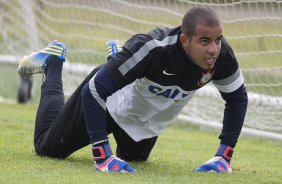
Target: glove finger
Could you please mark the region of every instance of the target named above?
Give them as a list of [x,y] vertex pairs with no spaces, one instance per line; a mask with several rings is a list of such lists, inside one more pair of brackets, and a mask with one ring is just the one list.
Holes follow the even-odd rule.
[[225,163],[221,161],[216,161],[213,165],[213,170],[215,170],[217,172],[224,173],[229,172],[227,173],[232,173],[232,170],[229,164],[227,163]]
[[[219,173],[223,173],[227,172],[231,173],[232,172],[231,169],[228,170],[227,166],[228,168],[228,166],[224,165],[222,162],[214,162],[216,163],[211,163],[202,165],[194,170],[194,172],[214,172],[212,171]],[[232,167],[230,167],[229,165],[230,168]]]
[[202,165],[197,168],[193,170],[195,171],[192,172],[209,172],[210,170],[210,168],[206,165]]
[[131,165],[126,164],[123,168],[126,172],[134,173],[138,172],[130,166]]
[[117,161],[110,167],[109,172],[122,172],[123,169],[126,164],[125,162],[121,162]]

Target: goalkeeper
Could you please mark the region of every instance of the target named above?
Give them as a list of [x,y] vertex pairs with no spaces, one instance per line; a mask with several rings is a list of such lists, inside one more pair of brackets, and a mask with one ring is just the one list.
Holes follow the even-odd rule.
[[[44,79],[41,90],[41,98],[36,117],[34,137],[34,144],[37,155],[64,159],[77,150],[90,144],[96,169],[103,172],[137,172],[127,163],[133,161],[139,162],[147,160],[155,144],[160,133],[167,127],[194,95],[195,91],[204,86],[211,81],[218,90],[225,101],[225,105],[222,131],[219,137],[219,147],[212,159],[196,168],[194,172],[214,172],[232,173],[230,164],[233,152],[242,128],[247,107],[247,94],[244,84],[244,80],[236,59],[232,50],[223,36],[222,24],[216,13],[208,7],[193,7],[183,17],[181,26],[174,28],[157,28],[146,34],[137,34],[131,37],[117,53],[113,52],[112,56],[107,63],[94,69],[78,87],[65,104],[62,80],[62,67],[65,60],[66,49],[63,43],[55,41],[42,50],[24,57],[19,64],[18,71],[21,76],[28,77],[36,73],[44,73]],[[112,133],[117,144],[116,154],[113,154],[108,138],[109,133]]]

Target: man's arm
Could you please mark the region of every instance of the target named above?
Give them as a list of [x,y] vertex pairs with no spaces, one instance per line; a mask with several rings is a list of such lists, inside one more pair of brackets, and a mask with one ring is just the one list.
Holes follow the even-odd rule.
[[247,108],[248,100],[246,89],[244,85],[244,79],[240,70],[236,59],[232,50],[225,40],[223,42],[224,49],[221,56],[218,70],[219,70],[217,74],[212,81],[214,85],[219,91],[222,97],[226,101],[225,105],[222,131],[219,137],[221,140],[219,147],[215,155],[215,157],[210,160],[196,169],[195,168],[195,172],[208,172],[212,171],[221,172],[232,172],[230,165],[231,160],[233,152],[233,148],[235,147],[243,125],[246,113]]
[[108,139],[107,135],[106,126],[106,100],[108,96],[109,96],[117,90],[114,86],[112,81],[106,72],[103,66],[91,79],[83,88],[82,93],[83,110],[86,123],[89,136],[90,136],[90,142],[91,144],[95,142]]
[[[110,61],[96,73],[84,87],[82,91],[82,96],[83,110],[92,149],[93,157],[96,163],[96,170],[111,172],[111,171],[124,172],[136,172],[127,163],[113,156],[108,139],[108,134],[106,124],[106,102],[107,98],[120,89],[141,77],[146,73],[145,69],[148,68],[149,49],[151,49],[144,44],[152,39],[151,38],[143,35],[137,35],[128,40],[122,50],[113,57],[112,57]],[[145,54],[140,57],[134,57],[141,54]]]
[[214,157],[194,170],[194,172],[213,172],[211,171],[219,172],[223,172],[232,173],[232,169],[230,165],[231,157],[232,159],[233,149],[235,146],[241,131],[243,124],[246,112],[248,101],[247,92],[243,83],[238,89],[231,93],[220,92],[222,97],[226,102],[225,106],[223,124],[223,128],[220,136],[221,142],[219,147]]
[[247,92],[245,87],[243,83],[237,90],[231,93],[228,93],[220,92],[222,97],[226,102],[224,112],[223,124],[223,128],[220,136],[219,137],[221,140],[221,144],[224,144],[234,148],[236,144],[242,128],[244,121],[247,108],[248,100]]
[[108,139],[108,134],[106,126],[106,100],[108,96],[118,90],[114,86],[110,76],[106,72],[103,66],[91,79],[83,88],[81,93],[82,97],[82,102],[84,115],[88,133],[90,138],[90,142],[92,146],[92,150],[93,158],[96,164],[95,169],[104,172],[137,172],[133,168],[129,166],[126,162],[114,156],[110,147]]

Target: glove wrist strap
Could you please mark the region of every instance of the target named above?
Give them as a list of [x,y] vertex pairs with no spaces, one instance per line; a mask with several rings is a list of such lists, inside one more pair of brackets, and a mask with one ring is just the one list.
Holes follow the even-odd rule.
[[220,156],[224,158],[228,161],[230,162],[232,159],[231,160],[234,151],[233,148],[223,144],[220,144],[220,145],[215,155],[216,156]]
[[95,161],[100,160],[104,160],[106,158],[110,157],[112,155],[112,151],[108,142],[108,140],[103,140],[105,141],[100,141],[92,144],[92,150],[93,158]]

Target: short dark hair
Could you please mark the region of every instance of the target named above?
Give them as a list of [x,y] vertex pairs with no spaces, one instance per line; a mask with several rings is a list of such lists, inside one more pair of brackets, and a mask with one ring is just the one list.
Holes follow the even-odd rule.
[[216,26],[221,24],[221,22],[218,16],[211,8],[203,6],[196,6],[187,11],[182,20],[181,31],[188,36],[191,36],[195,34],[195,30],[197,25],[199,24],[207,26]]

